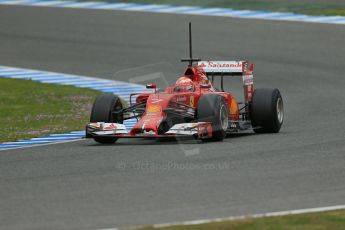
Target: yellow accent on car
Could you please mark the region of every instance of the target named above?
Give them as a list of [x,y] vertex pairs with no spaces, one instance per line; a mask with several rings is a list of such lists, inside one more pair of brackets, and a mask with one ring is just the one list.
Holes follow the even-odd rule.
[[194,107],[194,96],[190,96],[190,106]]
[[147,111],[147,112],[154,113],[161,112],[161,107],[157,105],[149,105]]

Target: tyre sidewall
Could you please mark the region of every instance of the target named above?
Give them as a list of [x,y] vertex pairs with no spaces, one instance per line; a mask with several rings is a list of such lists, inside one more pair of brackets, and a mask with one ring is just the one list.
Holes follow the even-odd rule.
[[[118,105],[118,103],[122,103],[120,99],[117,95],[111,94],[103,94],[99,96],[98,96],[95,101],[92,108],[90,118],[90,122],[106,122],[123,123],[123,118],[122,116],[116,117],[112,115],[113,110],[114,112],[115,105]],[[122,107],[123,109],[123,104]]]
[[226,135],[226,130],[222,129],[221,121],[220,112],[222,105],[227,110],[227,114],[229,114],[228,107],[227,105],[224,97],[220,95],[214,94],[206,94],[208,95],[203,95],[199,100],[197,110],[197,117],[199,122],[211,122],[212,124],[213,136],[211,139],[205,139],[205,141],[219,141],[223,140]]
[[283,123],[283,122],[280,123],[278,119],[277,102],[279,98],[283,104],[283,100],[280,93],[278,89],[256,89],[253,95],[253,99],[251,105],[251,119],[252,125],[255,129],[253,130],[258,133],[278,133]]
[[[122,107],[123,109],[123,105],[120,98],[116,95],[112,94],[103,94],[99,96],[98,96],[95,101],[92,108],[90,118],[90,122],[96,122],[117,123],[123,123],[123,115],[115,116],[111,113],[115,110],[115,106],[119,106],[120,104],[117,103],[121,103],[121,109]],[[118,138],[109,136],[110,137],[94,136],[94,140],[99,143],[106,144],[108,144],[116,142]]]

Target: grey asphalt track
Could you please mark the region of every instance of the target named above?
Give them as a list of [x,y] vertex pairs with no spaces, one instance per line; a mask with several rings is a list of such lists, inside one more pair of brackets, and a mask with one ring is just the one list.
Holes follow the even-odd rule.
[[[246,58],[255,63],[255,82],[257,87],[278,87],[284,97],[286,113],[284,126],[279,134],[231,136],[222,143],[197,144],[193,141],[171,142],[144,140],[136,142],[122,140],[116,145],[100,146],[91,140],[0,152],[0,229],[95,229],[219,217],[344,204],[345,198],[345,97],[344,92],[345,26],[287,22],[278,22],[195,16],[67,9],[60,9],[8,6],[0,6],[0,64],[6,65],[109,78],[115,77],[119,80],[133,79],[140,72],[147,72],[150,66],[116,74],[120,70],[162,62],[171,63],[180,72],[185,68],[178,59],[187,55],[187,21],[193,21],[195,55],[207,59],[241,59]],[[225,85],[239,95],[239,84],[227,81]],[[162,64],[168,75],[174,72]],[[166,79],[171,84],[177,76]]]

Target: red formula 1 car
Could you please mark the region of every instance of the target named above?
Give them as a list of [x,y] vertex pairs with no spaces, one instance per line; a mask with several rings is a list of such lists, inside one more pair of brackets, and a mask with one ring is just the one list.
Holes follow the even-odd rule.
[[[181,60],[190,62],[183,77],[179,78],[174,86],[168,87],[162,92],[158,92],[156,85],[146,85],[147,88],[152,88],[156,92],[131,95],[130,98],[137,98],[126,107],[120,98],[113,94],[100,95],[94,103],[91,114],[90,122],[86,127],[86,136],[91,138],[100,143],[113,143],[119,138],[149,137],[153,138],[187,136],[191,136],[204,141],[222,141],[228,133],[236,133],[251,129],[258,133],[278,133],[283,123],[283,102],[282,97],[278,89],[254,89],[253,80],[253,65],[249,65],[247,61],[202,61],[192,58],[191,45],[191,27],[190,31],[190,58]],[[223,90],[223,78],[230,76],[241,76],[243,80],[244,96],[244,102],[239,103],[233,95]],[[137,118],[138,122],[128,131],[123,120]],[[216,89],[213,85],[213,81],[218,75],[221,79],[221,90]]]

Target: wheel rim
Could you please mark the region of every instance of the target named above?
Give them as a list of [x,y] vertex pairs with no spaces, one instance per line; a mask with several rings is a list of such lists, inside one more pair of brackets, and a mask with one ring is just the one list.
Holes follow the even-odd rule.
[[283,121],[284,113],[283,102],[281,98],[279,97],[277,101],[277,106],[276,104],[277,110],[277,118],[279,123],[281,124]]
[[220,116],[221,126],[224,131],[226,131],[228,127],[228,113],[226,108],[225,105],[222,105],[220,111]]

